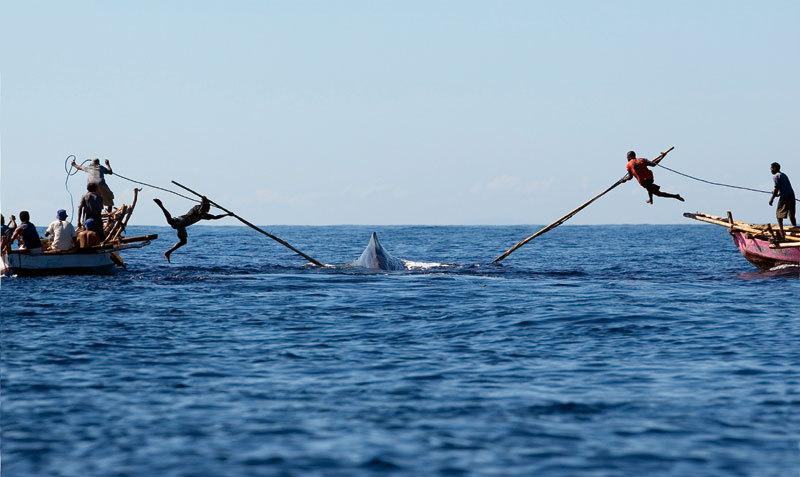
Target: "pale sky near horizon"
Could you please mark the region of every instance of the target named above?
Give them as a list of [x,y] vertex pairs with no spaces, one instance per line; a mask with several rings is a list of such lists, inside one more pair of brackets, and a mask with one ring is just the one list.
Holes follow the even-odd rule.
[[[649,158],[668,146],[677,146],[664,165],[714,180],[770,190],[769,163],[777,159],[799,188],[800,158],[796,144],[800,98],[800,2],[485,1],[324,2],[3,2],[0,9],[0,158],[3,214],[29,209],[37,226],[51,221],[57,208],[69,208],[62,167],[65,156],[109,158],[118,173],[162,186],[179,179],[258,224],[543,224],[551,221],[622,177],[629,148]],[[744,221],[775,220],[766,195],[711,187],[656,169],[656,181],[665,190],[683,193],[686,204],[663,199],[648,207],[644,190],[634,183],[625,184],[574,218],[570,223],[686,223],[682,211],[733,212]],[[163,225],[163,218],[150,199],[159,196],[174,213],[184,213],[192,204],[169,194],[145,189],[133,223]],[[107,180],[119,199],[128,199],[132,185],[113,176]],[[86,183],[81,173],[69,182],[77,200]]]

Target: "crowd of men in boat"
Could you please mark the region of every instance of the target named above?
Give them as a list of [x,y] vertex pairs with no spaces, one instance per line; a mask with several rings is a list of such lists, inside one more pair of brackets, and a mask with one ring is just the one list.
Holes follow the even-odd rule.
[[42,241],[35,226],[31,221],[29,212],[24,210],[19,213],[19,225],[15,216],[11,215],[7,225],[4,216],[0,215],[2,226],[2,253],[10,252],[12,243],[18,242],[20,250],[25,250],[34,254],[45,251],[56,252],[78,251],[92,248],[100,244],[105,238],[102,215],[104,206],[109,213],[113,207],[114,195],[105,180],[105,175],[114,174],[109,161],[105,160],[105,166],[101,165],[99,159],[95,159],[87,165],[79,165],[73,161],[72,166],[87,173],[87,191],[81,199],[78,211],[78,225],[76,229],[68,219],[68,215],[65,209],[56,210],[56,219],[47,226],[45,233],[46,241]]
[[[2,230],[2,254],[9,252],[13,243],[18,241],[19,249],[34,254],[46,252],[76,252],[89,249],[102,243],[105,238],[103,210],[111,214],[114,204],[114,194],[105,180],[105,175],[114,175],[109,160],[105,160],[105,166],[101,165],[99,159],[95,159],[88,164],[80,165],[73,160],[71,166],[87,174],[86,192],[81,199],[78,210],[77,230],[67,219],[68,215],[65,209],[59,209],[56,213],[56,220],[49,224],[45,232],[46,242],[41,240],[28,211],[20,211],[18,225],[15,216],[11,214],[9,223],[5,224],[5,219],[1,214]],[[191,208],[186,214],[173,217],[158,198],[153,200],[163,212],[167,222],[177,232],[178,242],[165,252],[164,256],[168,262],[172,253],[187,243],[187,233],[186,228],[201,220],[216,220],[230,215],[229,213],[218,215],[210,214],[210,202],[206,197],[202,197],[199,204]]]
[[[56,220],[50,223],[44,233],[49,239],[46,250],[27,211],[20,211],[18,225],[12,214],[8,225],[1,214],[2,228],[2,254],[7,253],[15,241],[19,243],[19,249],[29,253],[78,251],[96,246],[104,241],[103,210],[111,213],[114,203],[114,195],[105,180],[105,175],[114,175],[109,160],[105,160],[105,166],[101,165],[98,158],[84,165],[79,165],[73,160],[71,166],[87,174],[87,191],[81,199],[78,211],[78,223],[77,230],[68,220],[66,210],[60,208],[56,213]],[[773,162],[771,166],[774,188],[768,205],[773,206],[775,198],[779,199],[776,215],[781,235],[784,234],[783,221],[788,218],[793,226],[797,228],[796,211],[796,196],[789,180],[778,162]],[[231,214],[214,215],[209,213],[210,203],[204,196],[199,204],[191,208],[185,215],[173,217],[158,198],[153,200],[163,212],[167,222],[176,231],[179,241],[163,254],[168,261],[173,252],[187,243],[187,227],[201,220],[216,220]],[[647,203],[652,204],[654,196],[685,201],[681,195],[664,192],[655,183],[651,168],[658,164],[646,159],[637,157],[635,151],[628,151],[626,158],[627,181],[635,178],[648,194]]]

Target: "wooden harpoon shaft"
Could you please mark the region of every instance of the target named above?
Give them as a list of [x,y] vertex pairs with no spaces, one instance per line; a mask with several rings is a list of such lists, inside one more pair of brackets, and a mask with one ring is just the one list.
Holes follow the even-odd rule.
[[[299,250],[284,240],[262,229],[224,207],[221,206],[210,199],[209,200],[210,203],[219,209],[224,211],[230,214],[244,224],[251,228],[283,245],[316,266],[325,267],[325,264],[322,263]],[[203,195],[173,180],[172,183],[199,197],[204,197]]]
[[[566,214],[559,219],[519,242],[493,260],[493,263],[499,263],[506,258],[512,253],[534,239],[546,233],[562,224],[601,197],[626,181],[628,177],[627,175],[620,179],[605,190]],[[660,154],[657,158],[651,161],[657,164],[670,152],[674,149],[674,145]]]

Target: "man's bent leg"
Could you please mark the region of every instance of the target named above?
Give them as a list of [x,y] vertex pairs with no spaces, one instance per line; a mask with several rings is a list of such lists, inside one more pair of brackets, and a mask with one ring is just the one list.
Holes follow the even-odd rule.
[[164,255],[168,262],[171,262],[170,257],[172,253],[189,242],[187,241],[188,235],[185,228],[182,227],[177,229],[177,234],[179,241],[170,248]]

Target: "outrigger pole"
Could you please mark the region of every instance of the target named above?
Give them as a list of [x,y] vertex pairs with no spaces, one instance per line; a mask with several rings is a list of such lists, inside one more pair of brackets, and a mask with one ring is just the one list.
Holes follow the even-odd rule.
[[[560,218],[554,222],[519,242],[499,256],[493,260],[493,263],[498,264],[512,253],[534,239],[546,233],[564,223],[585,208],[604,195],[623,183],[627,180],[627,174],[602,192]],[[670,152],[674,149],[674,145],[665,151],[661,152],[659,156],[651,162],[657,164]]]
[[[291,250],[311,263],[320,267],[325,267],[325,264],[322,263],[299,250],[284,240],[262,229],[236,214],[209,199],[209,203],[222,210],[228,213],[249,227],[272,239]],[[172,183],[181,188],[199,197],[204,197],[203,195],[173,180]]]

